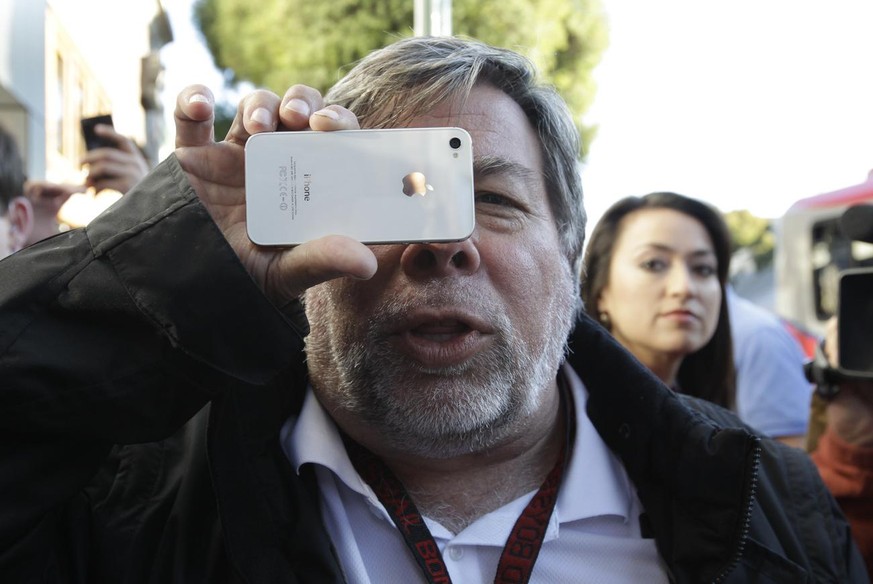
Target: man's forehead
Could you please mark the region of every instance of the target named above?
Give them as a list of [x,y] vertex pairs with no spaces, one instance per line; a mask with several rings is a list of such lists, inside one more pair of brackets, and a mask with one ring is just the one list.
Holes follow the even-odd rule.
[[534,182],[541,178],[541,173],[537,172],[525,164],[499,157],[493,156],[482,156],[474,159],[474,172],[477,177],[483,177],[495,174],[500,174],[508,176],[524,182]]
[[440,104],[429,111],[413,117],[407,124],[412,127],[445,126],[458,126],[469,132],[473,139],[473,151],[476,164],[484,171],[507,170],[520,171],[522,167],[527,167],[531,173],[541,170],[541,146],[539,138],[521,107],[507,94],[493,86],[486,84],[475,85],[468,95],[455,97]]

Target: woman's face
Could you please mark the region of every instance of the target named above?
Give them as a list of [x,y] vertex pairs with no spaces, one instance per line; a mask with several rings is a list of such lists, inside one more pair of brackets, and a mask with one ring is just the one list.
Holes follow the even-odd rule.
[[642,209],[629,214],[620,222],[609,270],[607,282],[598,299],[598,311],[608,313],[613,335],[640,360],[669,383],[673,383],[683,357],[700,349],[713,337],[718,321],[722,294],[718,276],[718,265],[712,241],[703,225],[691,216],[671,209]]

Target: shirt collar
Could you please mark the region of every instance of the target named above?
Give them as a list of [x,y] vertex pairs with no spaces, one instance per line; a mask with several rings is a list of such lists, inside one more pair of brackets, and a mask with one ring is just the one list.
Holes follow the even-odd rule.
[[560,523],[608,515],[623,517],[625,521],[630,517],[634,498],[633,487],[620,461],[608,448],[587,415],[586,408],[588,393],[578,375],[569,365],[565,364],[562,369],[574,401],[575,421],[576,425],[573,449],[563,479],[557,505]]
[[281,446],[296,472],[305,464],[310,463],[326,467],[351,489],[375,502],[379,502],[371,488],[366,484],[355,469],[346,451],[340,434],[335,424],[315,396],[310,386],[308,386],[301,411],[297,418],[290,418],[284,425],[280,433]]

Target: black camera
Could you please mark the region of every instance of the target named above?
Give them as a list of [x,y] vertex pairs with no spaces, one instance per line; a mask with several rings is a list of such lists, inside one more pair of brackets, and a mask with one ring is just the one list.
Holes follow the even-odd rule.
[[[873,379],[873,268],[855,268],[846,270],[840,273],[838,315],[839,373],[852,378]],[[840,218],[841,229],[849,240],[863,244],[873,244],[873,205],[859,204],[848,208]]]

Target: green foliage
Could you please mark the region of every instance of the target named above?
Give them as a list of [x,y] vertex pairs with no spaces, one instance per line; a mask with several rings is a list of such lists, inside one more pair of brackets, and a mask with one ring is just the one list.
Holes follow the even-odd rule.
[[[247,81],[281,94],[293,83],[304,83],[325,92],[356,61],[375,49],[413,34],[413,0],[331,0],[327,2],[309,2],[301,0],[199,0],[195,5],[195,19],[217,66],[225,71],[232,82]],[[607,28],[600,0],[453,0],[453,33],[473,37],[495,45],[512,48],[529,56],[540,68],[545,80],[556,86],[572,109],[586,145],[593,138],[593,130],[583,124],[582,117],[595,96],[591,73],[607,44]]]
[[327,2],[309,2],[298,0],[200,0],[195,5],[195,17],[217,66],[230,72],[233,81],[245,80],[282,94],[293,83],[302,82],[322,90],[331,86],[341,75],[341,67],[363,56],[371,50],[389,43],[399,34],[410,35],[413,7],[409,0],[331,0]]
[[595,90],[592,73],[607,45],[608,39],[605,17],[599,0],[455,0],[453,7],[453,25],[456,33],[470,36],[495,45],[510,48],[527,55],[534,61],[546,80],[555,86],[570,106],[583,137],[583,151],[587,151],[587,146],[593,138],[594,131],[583,123],[583,116],[593,101]]
[[236,114],[236,106],[228,103],[219,102],[215,104],[214,119],[214,134],[216,140],[222,140],[228,133]]
[[733,240],[734,252],[741,248],[747,248],[754,258],[757,269],[761,269],[771,264],[773,260],[775,238],[770,220],[752,215],[748,210],[730,211],[724,215]]

